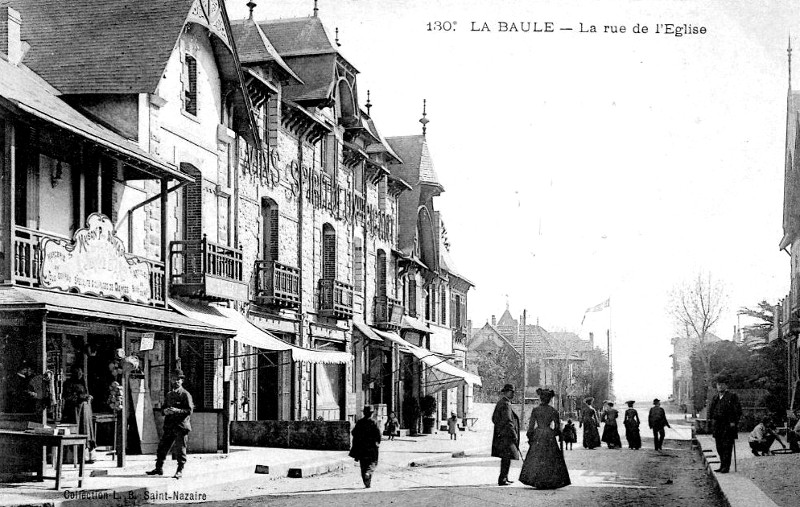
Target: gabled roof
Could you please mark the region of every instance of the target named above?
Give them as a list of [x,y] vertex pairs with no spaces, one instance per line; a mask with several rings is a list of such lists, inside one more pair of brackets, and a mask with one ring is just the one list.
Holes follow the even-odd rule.
[[117,156],[127,160],[150,173],[161,176],[165,175],[183,181],[189,181],[188,177],[175,168],[168,165],[141,149],[139,145],[92,121],[73,108],[56,95],[57,91],[29,69],[13,65],[0,57],[0,104],[78,135],[82,138],[109,150]]
[[442,193],[445,189],[439,182],[434,168],[433,163],[427,144],[425,135],[414,135],[412,136],[389,137],[387,140],[403,161],[399,170],[403,178],[414,186],[418,184],[434,186]]
[[442,245],[440,245],[440,267],[445,271],[451,275],[457,277],[461,279],[465,282],[474,287],[474,283],[459,273],[459,270],[456,268],[448,250]]
[[509,309],[507,307],[506,309],[497,322],[497,326],[517,326],[517,322],[510,313]]
[[22,18],[22,40],[32,45],[22,62],[64,94],[116,93],[150,93],[155,90],[193,4],[195,0],[154,0],[140,1],[118,0],[11,0],[11,6],[20,11]]
[[552,339],[547,331],[543,328],[537,325],[529,325],[521,327],[513,343],[515,347],[521,354],[524,340],[527,354],[533,356],[545,357],[550,356],[554,353],[554,349],[550,342]]
[[779,245],[779,249],[784,249],[793,242],[800,231],[800,224],[798,218],[800,211],[800,162],[800,140],[800,95],[800,91],[790,91],[787,96],[787,106],[785,152],[784,198],[783,209],[783,229],[784,235]]
[[274,62],[284,71],[286,75],[297,83],[302,85],[302,81],[289,66],[278,53],[266,36],[260,27],[253,19],[250,18],[241,20],[231,20],[231,29],[236,45],[240,57],[240,61],[245,64],[252,64],[270,62]]
[[487,322],[482,328],[475,330],[472,334],[473,338],[469,344],[468,342],[468,348],[473,349],[474,343],[474,338],[476,335],[485,335],[487,334],[496,338],[502,342],[506,346],[511,350],[517,351],[514,346],[498,329]]
[[591,351],[592,347],[589,341],[581,339],[577,334],[570,332],[550,332],[549,334],[552,339],[550,344],[564,352],[574,354],[582,352]]
[[258,22],[277,51],[282,57],[315,55],[318,54],[333,54],[337,53],[319,17],[304,17],[302,18],[294,18],[260,21]]

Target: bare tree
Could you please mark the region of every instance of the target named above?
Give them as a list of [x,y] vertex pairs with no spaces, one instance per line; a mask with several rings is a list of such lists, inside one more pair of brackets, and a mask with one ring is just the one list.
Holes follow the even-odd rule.
[[699,272],[695,277],[688,281],[677,285],[671,290],[669,312],[674,320],[678,333],[683,333],[692,345],[693,350],[698,356],[704,366],[704,381],[708,388],[707,403],[713,394],[713,381],[711,371],[711,349],[708,345],[710,333],[719,320],[725,307],[726,295],[722,282],[713,278],[712,274]]

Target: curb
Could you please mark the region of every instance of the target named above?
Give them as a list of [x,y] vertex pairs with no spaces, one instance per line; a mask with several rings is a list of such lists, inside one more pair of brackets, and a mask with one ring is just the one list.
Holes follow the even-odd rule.
[[762,507],[780,507],[754,483],[748,478],[737,474],[720,476],[713,471],[712,465],[719,465],[719,459],[712,449],[703,449],[700,441],[694,438],[693,443],[704,462],[706,472],[710,477],[714,485],[715,490],[726,506],[731,507],[751,507],[755,505]]
[[468,455],[479,453],[491,448],[488,446],[480,446],[450,453],[446,452],[437,453],[436,455],[423,457],[414,460],[408,463],[407,467],[417,467],[436,462],[449,458],[462,458]]

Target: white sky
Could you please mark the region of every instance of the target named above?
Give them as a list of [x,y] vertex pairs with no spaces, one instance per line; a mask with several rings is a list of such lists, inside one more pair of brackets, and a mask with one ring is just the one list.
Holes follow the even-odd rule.
[[[765,299],[775,302],[788,292],[789,257],[780,251],[787,77],[786,48],[790,29],[798,33],[799,7],[788,0],[755,2],[743,0],[670,1],[660,0],[599,1],[483,0],[319,0],[320,15],[332,38],[338,26],[342,53],[359,71],[359,98],[362,105],[371,89],[372,115],[384,136],[419,134],[422,99],[428,100],[428,139],[438,176],[446,190],[437,203],[444,216],[456,266],[477,286],[469,295],[469,317],[477,327],[504,311],[507,298],[516,317],[527,307],[529,324],[537,319],[545,329],[604,335],[609,313],[590,315],[581,327],[584,310],[611,296],[615,385],[618,399],[665,397],[671,392],[671,323],[667,315],[667,293],[676,282],[704,268],[724,282],[730,299],[716,334],[730,339],[738,308]],[[313,1],[257,0],[256,19],[306,16],[312,13]],[[556,33],[498,33],[497,21],[554,21]],[[706,26],[708,34],[677,37],[654,33],[656,22]],[[627,25],[627,34],[579,34],[579,24]],[[455,32],[428,32],[428,21],[456,21]],[[231,18],[247,16],[246,0],[226,1]],[[470,32],[471,21],[490,24],[491,33]],[[649,34],[630,33],[635,23],[649,26]],[[800,73],[800,51],[795,52],[795,74]]]

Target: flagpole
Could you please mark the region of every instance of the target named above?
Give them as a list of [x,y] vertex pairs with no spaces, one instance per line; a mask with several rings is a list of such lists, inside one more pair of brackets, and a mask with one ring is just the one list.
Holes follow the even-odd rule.
[[527,331],[526,318],[527,310],[523,309],[522,325],[523,331],[522,350],[523,372],[522,400],[521,417],[522,415],[521,421],[524,428],[525,423],[525,402],[527,383],[527,372],[526,349],[526,338]]
[[611,346],[612,334],[612,316],[613,310],[610,304],[610,296],[608,300],[609,316],[609,323],[607,333],[607,345],[608,367],[608,377],[607,381],[608,385],[608,397],[610,400],[613,399],[613,395],[612,382],[613,378],[612,371],[612,350]]

